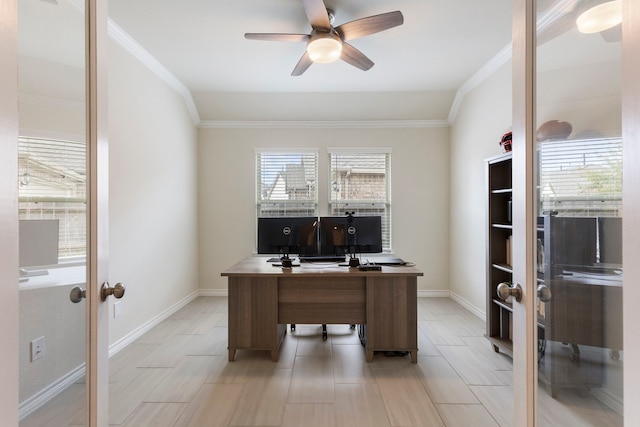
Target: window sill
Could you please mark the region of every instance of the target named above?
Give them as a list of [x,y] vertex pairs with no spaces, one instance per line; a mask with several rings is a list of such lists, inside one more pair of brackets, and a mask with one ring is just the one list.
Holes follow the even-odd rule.
[[82,265],[76,265],[48,268],[48,274],[23,278],[19,282],[19,290],[21,291],[72,285],[84,285],[86,282],[86,267],[83,263]]

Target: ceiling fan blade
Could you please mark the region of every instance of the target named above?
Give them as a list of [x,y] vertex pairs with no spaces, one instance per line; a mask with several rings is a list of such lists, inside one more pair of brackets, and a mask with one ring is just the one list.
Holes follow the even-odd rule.
[[276,41],[293,42],[306,42],[310,36],[306,34],[298,34],[276,33],[245,33],[244,38],[254,40]]
[[343,40],[350,40],[355,39],[382,31],[401,25],[404,21],[403,14],[399,11],[394,11],[355,20],[341,25],[335,28],[338,33],[342,36]]
[[303,0],[304,8],[309,22],[314,29],[319,29],[329,31],[331,27],[327,10],[323,0]]
[[310,59],[309,55],[307,51],[306,50],[304,54],[301,58],[293,70],[291,74],[291,76],[299,76],[303,74],[311,65],[314,62]]
[[620,42],[622,39],[622,33],[621,24],[619,24],[611,28],[600,32],[601,37],[603,38],[605,42]]
[[370,59],[357,49],[351,45],[345,42],[343,42],[341,57],[341,59],[353,66],[365,71],[369,70],[374,64]]

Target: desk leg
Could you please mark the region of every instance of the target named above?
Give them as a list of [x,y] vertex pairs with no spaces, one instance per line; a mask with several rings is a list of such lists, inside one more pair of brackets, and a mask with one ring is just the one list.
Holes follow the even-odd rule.
[[366,352],[366,360],[367,362],[371,362],[373,361],[374,351],[372,350],[367,349]]
[[229,352],[228,361],[230,362],[234,361],[236,350],[237,349],[233,349],[229,348]]
[[411,351],[410,352],[411,362],[415,364],[418,360],[417,355],[417,350],[413,350]]
[[279,350],[277,349],[275,350],[271,350],[271,358],[272,362],[278,362],[279,358]]

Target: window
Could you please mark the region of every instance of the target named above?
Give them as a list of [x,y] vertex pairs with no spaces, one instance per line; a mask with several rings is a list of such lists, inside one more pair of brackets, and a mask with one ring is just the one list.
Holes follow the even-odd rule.
[[318,156],[317,151],[301,150],[273,151],[256,151],[256,197],[257,217],[310,216],[317,216],[317,179],[318,175],[317,160]]
[[329,153],[329,210],[331,216],[343,216],[347,212],[354,212],[359,216],[373,215],[382,217],[383,252],[391,252],[391,226],[390,163],[391,149],[350,149],[330,148]]
[[622,140],[618,138],[550,141],[539,143],[540,182],[540,213],[554,211],[563,216],[621,216],[622,202]]
[[84,142],[79,142],[34,138],[19,137],[18,152],[19,219],[59,219],[59,248],[58,252],[60,260],[86,255],[86,146]]

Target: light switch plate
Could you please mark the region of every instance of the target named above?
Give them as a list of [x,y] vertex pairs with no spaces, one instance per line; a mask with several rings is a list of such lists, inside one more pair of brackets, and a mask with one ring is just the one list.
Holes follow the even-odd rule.
[[33,362],[39,359],[45,355],[45,339],[43,336],[31,341],[31,361]]

